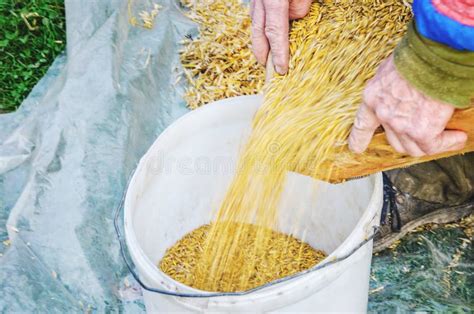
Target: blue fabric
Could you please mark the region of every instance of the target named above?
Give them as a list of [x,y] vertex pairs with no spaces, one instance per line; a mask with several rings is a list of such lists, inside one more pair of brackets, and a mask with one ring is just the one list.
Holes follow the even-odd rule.
[[416,27],[419,33],[425,37],[432,40],[449,46],[453,49],[474,51],[474,27],[468,26],[460,23],[438,12],[430,0],[414,0],[413,5],[413,10],[415,17]]

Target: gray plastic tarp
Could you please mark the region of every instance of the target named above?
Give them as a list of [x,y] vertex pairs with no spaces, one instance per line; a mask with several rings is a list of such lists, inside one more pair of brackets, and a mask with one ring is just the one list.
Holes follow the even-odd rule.
[[89,308],[99,310],[122,308],[134,310],[143,308],[139,290],[130,279],[125,280],[127,272],[120,257],[112,221],[114,209],[118,204],[129,174],[140,158],[162,130],[174,120],[188,111],[182,97],[183,85],[173,85],[181,71],[178,52],[180,40],[188,33],[196,31],[196,27],[181,14],[175,2],[165,1],[153,28],[149,30],[131,26],[128,19],[127,2],[66,0],[67,34],[67,52],[56,60],[46,75],[34,89],[16,113],[0,115],[0,236],[2,241],[10,238],[11,245],[2,247],[3,255],[0,259],[0,311],[51,310],[61,312],[68,310],[84,311]]

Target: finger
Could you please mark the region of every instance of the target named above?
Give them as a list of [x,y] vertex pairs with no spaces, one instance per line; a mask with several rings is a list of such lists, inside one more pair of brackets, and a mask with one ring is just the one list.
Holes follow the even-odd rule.
[[421,144],[427,154],[432,155],[441,153],[449,151],[454,151],[463,149],[465,145],[468,138],[467,134],[463,131],[445,130],[433,140],[426,143]]
[[289,7],[289,18],[292,19],[297,19],[305,17],[308,13],[309,13],[312,2],[312,0],[290,0]]
[[263,0],[265,15],[265,34],[269,42],[272,55],[272,59],[275,66],[275,71],[280,74],[284,74],[288,71],[289,53],[289,4],[288,0]]
[[385,133],[386,136],[389,143],[398,153],[402,154],[406,154],[406,151],[397,135],[393,130],[393,129],[386,125],[383,125],[383,126]]
[[408,154],[413,157],[421,157],[426,155],[426,154],[419,146],[414,140],[407,135],[403,134],[405,135],[399,135],[399,138],[401,143]]
[[252,14],[252,25],[251,32],[252,46],[252,50],[257,60],[260,64],[265,65],[269,51],[269,45],[268,40],[265,34],[265,13],[263,4],[262,0],[254,0]]
[[349,147],[353,152],[357,153],[361,153],[366,150],[372,138],[375,131],[380,124],[380,123],[372,109],[368,107],[364,102],[359,108],[357,114],[356,118],[349,137]]

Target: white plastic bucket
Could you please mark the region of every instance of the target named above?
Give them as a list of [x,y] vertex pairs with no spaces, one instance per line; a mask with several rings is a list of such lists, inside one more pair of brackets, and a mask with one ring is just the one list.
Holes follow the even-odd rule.
[[[157,265],[167,249],[188,232],[210,221],[212,215],[211,211],[216,209],[233,174],[239,151],[248,136],[253,115],[261,102],[261,95],[230,98],[207,105],[183,116],[163,132],[141,160],[129,184],[124,205],[124,227],[127,246],[142,282],[149,287],[176,293],[207,294],[175,281],[160,271]],[[314,192],[315,180],[304,176],[291,173],[282,198],[280,223],[281,231],[289,232],[289,222],[294,216],[291,210],[295,207],[308,209],[299,218],[307,231],[305,241],[330,255],[320,264],[330,263],[326,267],[268,285],[261,289],[245,294],[198,298],[172,296],[144,290],[144,300],[148,312],[295,312],[338,311],[365,312],[367,305],[370,268],[372,252],[372,241],[359,246],[372,235],[374,226],[378,225],[383,196],[381,174],[336,185],[320,182],[317,191],[317,197],[310,196]]]

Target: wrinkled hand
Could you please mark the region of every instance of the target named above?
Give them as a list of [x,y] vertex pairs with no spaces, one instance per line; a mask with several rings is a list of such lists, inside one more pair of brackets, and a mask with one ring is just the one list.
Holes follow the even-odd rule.
[[251,0],[251,7],[252,29],[252,49],[259,63],[265,66],[270,49],[272,53],[272,59],[276,72],[280,74],[284,74],[288,71],[289,53],[289,20],[294,19],[301,18],[308,14],[312,0]]
[[369,144],[376,129],[382,124],[388,141],[397,152],[417,157],[436,154],[448,151],[463,149],[468,136],[462,131],[444,130],[454,111],[454,107],[430,98],[418,91],[399,75],[394,64],[393,55],[381,64],[374,78],[368,82],[363,95],[363,102],[358,111],[349,139],[349,146],[351,150],[357,153],[363,152]]

